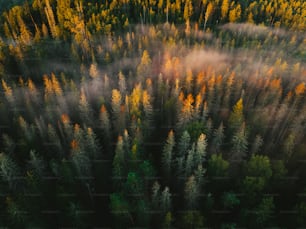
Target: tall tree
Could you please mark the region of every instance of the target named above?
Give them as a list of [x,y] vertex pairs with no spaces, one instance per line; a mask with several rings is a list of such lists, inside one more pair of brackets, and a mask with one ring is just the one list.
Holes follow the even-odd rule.
[[229,128],[235,131],[236,130],[241,126],[244,120],[243,109],[243,100],[244,99],[240,98],[233,107],[233,109],[230,115],[229,120]]
[[171,130],[168,135],[168,137],[165,145],[163,149],[163,151],[162,160],[165,173],[167,177],[171,174],[171,170],[173,158],[173,150],[175,145],[174,132]]
[[247,131],[245,127],[245,124],[243,124],[240,128],[234,135],[232,138],[232,158],[233,160],[237,160],[239,161],[245,158],[248,148]]
[[187,209],[189,209],[194,210],[197,204],[197,202],[199,194],[198,186],[196,182],[194,175],[190,176],[186,182],[185,187],[185,198],[187,205]]

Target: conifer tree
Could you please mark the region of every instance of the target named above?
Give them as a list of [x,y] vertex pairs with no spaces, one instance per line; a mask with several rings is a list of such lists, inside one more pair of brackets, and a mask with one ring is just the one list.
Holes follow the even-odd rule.
[[147,50],[144,50],[142,56],[141,61],[137,68],[137,74],[140,79],[144,77],[150,77],[151,71],[151,65],[152,61]]
[[80,95],[79,103],[79,107],[81,119],[86,125],[91,126],[92,126],[93,117],[92,116],[92,110],[86,96],[84,88],[81,88]]
[[195,168],[197,163],[198,163],[200,162],[196,161],[196,154],[195,147],[195,143],[193,143],[191,148],[188,152],[187,158],[186,159],[185,172],[185,176],[188,177],[190,176]]
[[222,121],[218,128],[213,131],[213,138],[212,142],[213,150],[215,153],[220,151],[222,145],[224,140],[225,135],[224,134],[224,130],[223,123]]
[[118,81],[119,90],[122,96],[125,97],[125,96],[127,92],[127,88],[126,81],[125,77],[121,71],[120,70],[118,77],[119,78]]
[[192,176],[190,176],[186,182],[185,187],[185,198],[187,205],[187,209],[195,209],[195,206],[196,208],[199,193],[198,186],[195,178],[193,174]]
[[243,124],[240,128],[234,135],[232,139],[232,159],[235,160],[240,160],[245,159],[248,148],[247,132],[245,128],[245,124]]
[[235,131],[236,130],[241,126],[244,120],[243,109],[243,100],[241,97],[234,106],[229,118],[229,128],[230,128]]
[[205,163],[206,157],[205,159],[206,155],[207,151],[206,152],[207,146],[207,142],[206,135],[202,133],[199,137],[197,141],[195,152],[195,162],[201,165],[204,161]]
[[155,181],[152,187],[152,205],[153,209],[158,209],[160,205],[160,199],[161,201],[160,194],[161,196],[160,191],[160,184],[156,181]]
[[226,19],[229,9],[229,0],[224,0],[222,1],[221,10],[221,19],[224,20]]
[[262,137],[259,135],[257,135],[256,134],[255,139],[252,145],[251,152],[252,154],[256,154],[260,153],[260,150],[264,142],[263,141]]
[[114,118],[114,123],[119,118],[120,108],[122,101],[121,93],[117,89],[113,89],[112,92],[112,114]]
[[109,114],[105,106],[106,105],[102,105],[100,111],[99,120],[100,118],[101,128],[103,132],[103,136],[105,136],[105,140],[109,140],[110,138],[110,133],[111,127],[110,123]]
[[185,99],[184,99],[182,108],[180,114],[179,113],[178,128],[179,128],[183,129],[193,118],[194,111],[194,107],[193,102],[194,104],[194,99],[192,95],[193,94],[188,94],[187,98]]
[[[113,161],[113,178],[121,180],[125,175],[125,165],[126,161],[124,153],[124,144],[122,136],[119,136],[118,139],[115,151],[115,155]],[[119,181],[118,183],[120,183]]]
[[149,122],[149,124],[152,119],[153,113],[153,109],[151,103],[151,98],[147,91],[145,90],[144,89],[142,96],[142,100],[144,113],[145,117]]
[[15,190],[18,188],[19,189],[23,188],[22,187],[18,187],[18,183],[20,186],[20,171],[16,163],[7,155],[3,153],[1,153],[0,156],[0,174],[3,180],[8,183],[10,189]]
[[57,96],[61,96],[63,93],[62,89],[59,82],[56,77],[54,73],[52,73],[51,76],[51,81],[53,90]]
[[88,154],[91,159],[95,159],[99,158],[100,150],[101,149],[98,143],[98,141],[97,137],[92,128],[87,128],[87,131],[85,135],[85,150],[86,150]]
[[205,14],[204,28],[204,32],[206,29],[206,25],[213,12],[214,8],[213,3],[211,2],[209,2],[207,6],[207,8]]
[[189,151],[187,151],[190,146],[190,136],[188,132],[189,131],[184,131],[179,141],[178,146],[178,155],[179,157],[183,157],[188,154],[186,153]]
[[45,167],[44,162],[37,154],[34,150],[31,150],[30,153],[30,159],[29,163],[31,170],[32,168],[35,174],[38,178],[42,178],[44,171]]
[[162,191],[161,196],[161,208],[164,213],[165,213],[171,210],[171,194],[168,187],[164,187],[166,188]]
[[162,161],[163,163],[164,170],[167,176],[169,176],[171,172],[171,169],[173,157],[173,150],[175,143],[174,134],[172,130],[171,130],[168,135],[168,137],[165,145],[163,149]]
[[59,38],[59,30],[57,26],[55,21],[55,17],[49,0],[45,0],[45,6],[44,8],[45,14],[47,18],[51,33],[53,38]]

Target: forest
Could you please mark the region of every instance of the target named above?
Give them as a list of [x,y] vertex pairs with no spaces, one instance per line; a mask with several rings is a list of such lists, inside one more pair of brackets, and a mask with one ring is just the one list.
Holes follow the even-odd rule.
[[302,0],[83,0],[0,0],[0,228],[189,228],[219,228],[224,229],[247,228],[306,228],[306,2]]

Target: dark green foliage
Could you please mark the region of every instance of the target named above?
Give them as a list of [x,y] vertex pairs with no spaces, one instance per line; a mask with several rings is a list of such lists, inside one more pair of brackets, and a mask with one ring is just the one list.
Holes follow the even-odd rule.
[[231,209],[235,207],[240,204],[240,201],[236,194],[232,192],[227,192],[223,194],[222,199],[223,204],[225,208],[230,209]]
[[219,154],[213,154],[209,160],[208,161],[208,174],[211,176],[226,176],[228,171],[229,163],[221,157],[223,156]]

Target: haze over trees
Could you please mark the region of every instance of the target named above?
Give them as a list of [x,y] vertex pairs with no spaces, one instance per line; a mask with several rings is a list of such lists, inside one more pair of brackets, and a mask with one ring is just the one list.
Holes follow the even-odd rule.
[[22,1],[0,2],[0,199],[0,227],[17,228],[52,228],[65,227],[88,228],[100,227],[121,228],[266,228],[271,227],[296,228],[306,227],[305,173],[306,125],[306,2],[301,0],[244,1],[214,0],[156,0],[142,1],[128,0],[104,1],[82,0],[30,0]]

